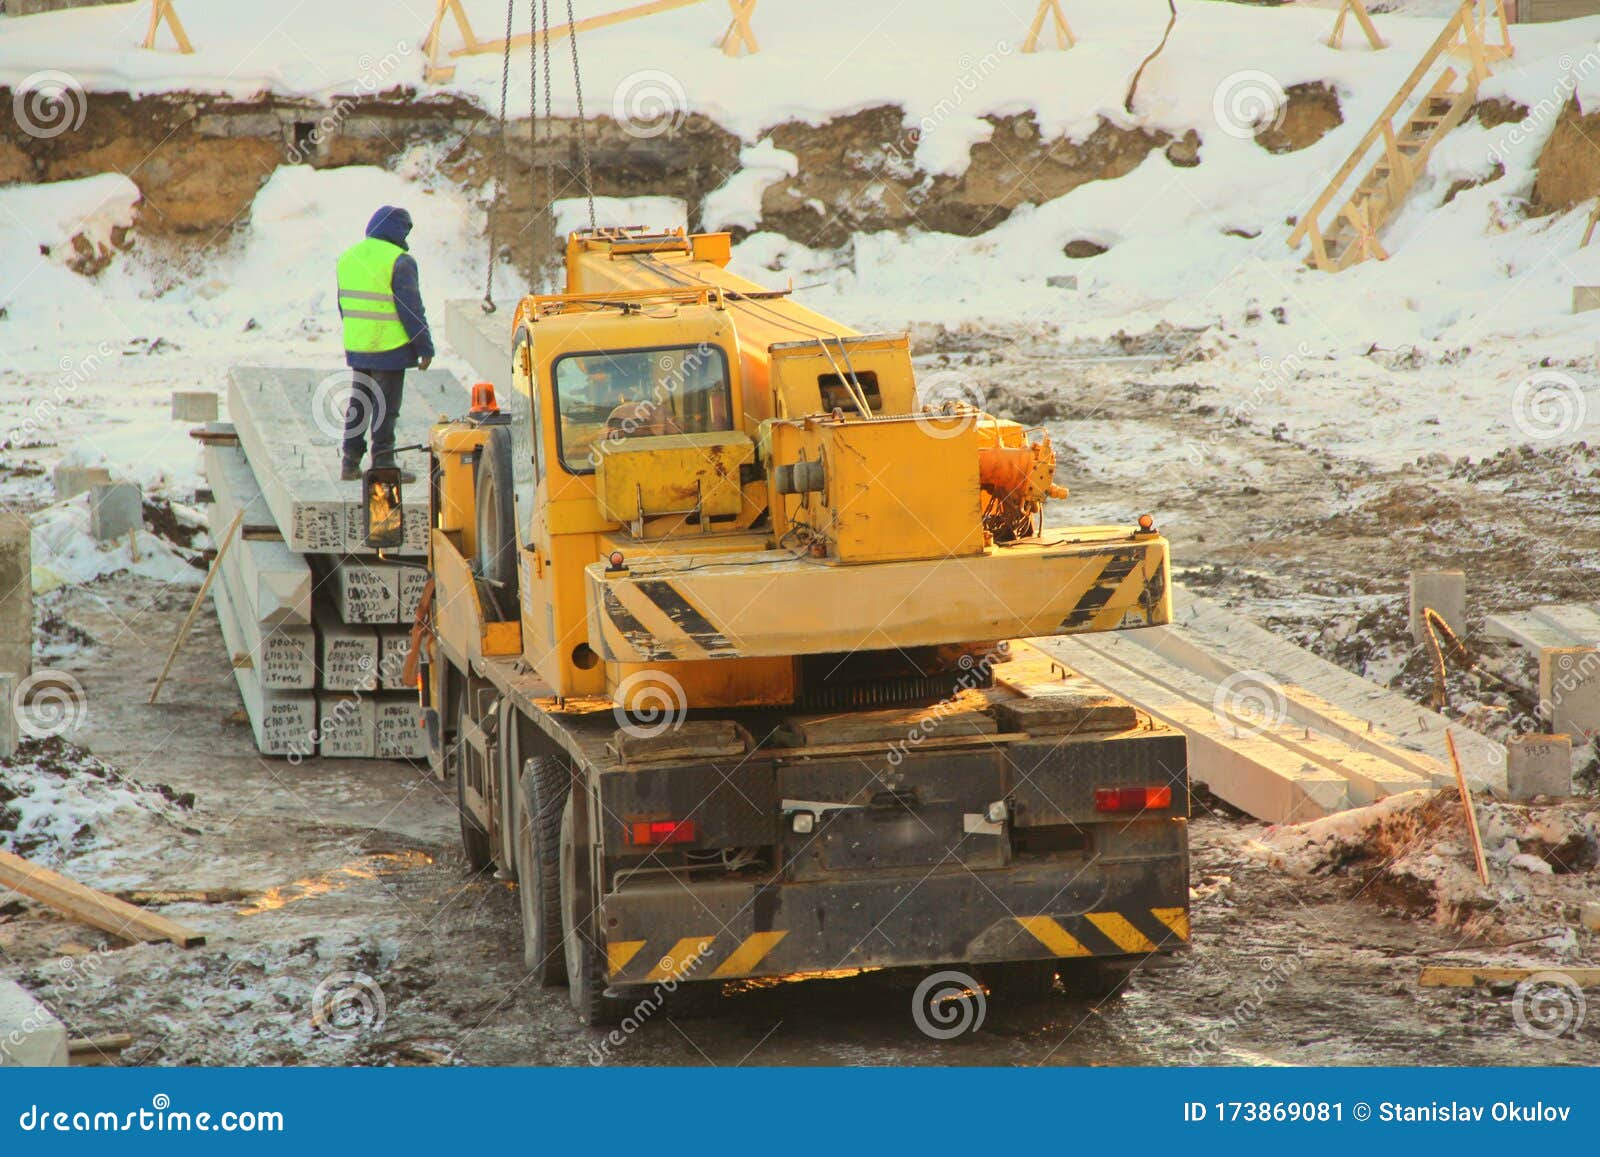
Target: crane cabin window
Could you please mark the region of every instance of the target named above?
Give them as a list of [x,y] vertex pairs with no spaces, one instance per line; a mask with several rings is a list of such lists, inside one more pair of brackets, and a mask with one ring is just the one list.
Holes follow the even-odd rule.
[[732,409],[727,356],[720,347],[705,345],[564,354],[556,360],[553,371],[559,456],[564,469],[573,474],[593,474],[600,455],[610,447],[621,448],[627,439],[665,434],[714,432],[732,430]]

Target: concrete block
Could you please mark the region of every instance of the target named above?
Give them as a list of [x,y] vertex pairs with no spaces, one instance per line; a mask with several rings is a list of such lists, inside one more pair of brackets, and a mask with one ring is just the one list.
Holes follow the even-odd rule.
[[1440,615],[1451,630],[1459,637],[1465,634],[1466,587],[1464,572],[1457,570],[1425,571],[1412,570],[1410,580],[1410,627],[1413,640],[1419,644],[1426,641],[1428,634],[1422,615],[1423,608],[1430,607]]
[[26,515],[12,511],[0,511],[0,672],[11,672],[20,682],[32,672],[33,612],[31,573],[31,523]]
[[18,676],[8,672],[0,672],[0,759],[8,759],[15,755],[20,739],[18,723],[15,710],[14,699]]
[[246,649],[235,655],[235,662],[248,662],[253,666],[262,689],[268,691],[312,690],[316,684],[316,637],[312,627],[281,624],[264,628],[249,605],[237,562],[231,553],[223,562],[220,580],[213,583],[212,594],[219,604],[218,615],[230,615],[238,625]]
[[423,591],[428,581],[428,572],[423,568],[403,565],[398,568],[399,574],[399,595],[398,622],[409,626],[415,621],[417,610],[420,604]]
[[379,650],[379,684],[383,690],[399,690],[406,689],[402,681],[403,671],[410,647],[410,628],[395,626],[378,628]]
[[393,759],[426,759],[428,752],[421,705],[414,693],[404,697],[382,698],[376,702],[376,716],[375,753],[378,758]]
[[1578,742],[1589,742],[1600,732],[1600,651],[1591,646],[1541,648],[1539,660],[1539,706],[1551,733],[1568,735]]
[[371,697],[318,694],[318,717],[319,751],[322,756],[336,758],[374,758],[376,754],[375,733],[375,705]]
[[399,617],[399,566],[387,563],[368,563],[346,557],[333,565],[329,577],[335,605],[342,620],[351,624],[389,624],[397,622]]
[[507,398],[512,388],[508,323],[501,314],[486,315],[478,301],[447,301],[445,308],[445,340],[455,352],[472,367],[476,379],[492,382],[499,397]]
[[[243,704],[250,721],[257,748],[262,754],[307,757],[315,754],[317,716],[315,696],[309,691],[272,691],[263,688],[254,665],[235,666],[234,674]],[[213,600],[222,634],[229,654],[247,653],[248,647],[244,631],[225,595]]]
[[108,468],[97,466],[84,466],[59,463],[52,469],[52,478],[55,495],[58,501],[64,501],[88,490],[93,486],[111,482],[111,476]]
[[142,505],[142,490],[138,484],[129,482],[112,482],[91,486],[90,491],[90,533],[99,543],[123,539],[131,532],[139,529],[143,526]]
[[1074,290],[1078,289],[1078,275],[1049,275],[1046,281],[1048,287],[1057,289]]
[[219,415],[218,394],[213,391],[174,391],[171,396],[171,416],[173,420],[194,423],[204,423],[217,421]]
[[14,981],[0,979],[0,1067],[66,1067],[69,1062],[67,1027]]
[[329,606],[321,606],[316,613],[316,626],[318,661],[318,686],[324,690],[339,691],[369,691],[378,686],[379,643],[377,634],[368,626],[345,623]]
[[312,574],[304,557],[290,550],[283,541],[242,449],[237,446],[208,445],[204,452],[205,472],[216,502],[209,512],[213,537],[221,536],[241,507],[247,512],[241,526],[242,540],[230,549],[230,558],[237,560],[246,593],[244,601],[263,625],[293,624],[308,625],[312,622]]
[[1580,923],[1587,930],[1594,932],[1600,932],[1600,903],[1594,902],[1589,902],[1581,905],[1580,912]]
[[1572,744],[1569,734],[1529,734],[1512,737],[1507,744],[1507,792],[1512,800],[1524,801],[1539,796],[1566,797],[1572,794],[1571,767]]
[[1572,293],[1572,312],[1576,314],[1600,309],[1600,286],[1574,286]]
[[[290,550],[303,553],[357,554],[365,551],[361,485],[339,480],[340,413],[345,376],[311,368],[235,367],[229,374],[228,410],[265,500]],[[397,445],[426,443],[431,425],[443,414],[464,414],[470,397],[451,374],[432,370],[408,372],[396,428]],[[413,486],[404,491],[404,543],[396,555],[425,555],[429,529],[426,486]],[[423,451],[400,452],[400,464],[423,475],[427,468]]]

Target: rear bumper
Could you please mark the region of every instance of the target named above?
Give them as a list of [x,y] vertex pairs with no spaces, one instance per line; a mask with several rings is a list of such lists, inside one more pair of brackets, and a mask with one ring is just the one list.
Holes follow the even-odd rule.
[[1148,854],[1089,858],[974,871],[961,866],[805,882],[719,882],[687,885],[670,881],[627,887],[606,897],[601,911],[612,985],[825,972],[833,970],[1080,957],[1113,957],[1174,951],[1189,939],[1186,823],[1179,819],[1145,821],[1128,827]]

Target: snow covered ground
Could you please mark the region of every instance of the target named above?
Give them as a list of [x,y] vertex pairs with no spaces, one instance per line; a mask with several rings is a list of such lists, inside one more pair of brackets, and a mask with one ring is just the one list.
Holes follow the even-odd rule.
[[[1069,6],[1080,44],[1068,53],[1016,51],[1032,5],[996,10],[948,1],[907,11],[819,1],[763,4],[755,19],[763,53],[733,61],[704,46],[724,19],[717,6],[698,6],[590,35],[582,41],[591,106],[627,113],[647,80],[670,110],[704,112],[745,137],[744,169],[710,200],[708,216],[751,227],[762,186],[789,173],[794,159],[762,136],[765,127],[794,118],[816,121],[893,100],[921,130],[916,159],[930,171],[959,172],[969,146],[992,131],[981,115],[1036,108],[1044,133],[1086,134],[1100,119],[1202,136],[1202,164],[1177,168],[1158,150],[1121,180],[1091,182],[971,238],[931,233],[859,235],[842,251],[813,251],[775,234],[755,232],[735,252],[739,270],[778,285],[792,277],[806,303],[864,328],[1000,324],[1073,342],[1168,327],[1197,331],[1182,364],[1151,375],[1156,385],[1199,383],[1217,403],[1342,455],[1389,467],[1428,454],[1483,455],[1522,441],[1556,443],[1592,437],[1595,337],[1591,316],[1570,313],[1571,286],[1600,283],[1600,246],[1579,250],[1585,211],[1528,219],[1535,160],[1556,119],[1537,115],[1518,133],[1468,123],[1435,152],[1428,179],[1384,238],[1395,257],[1332,276],[1306,270],[1285,243],[1292,218],[1308,205],[1438,30],[1438,19],[1380,16],[1388,50],[1327,48],[1328,11],[1186,2],[1168,50],[1147,69],[1133,115],[1120,108],[1129,76],[1165,24],[1161,0]],[[437,173],[437,154],[419,146],[393,169],[281,167],[258,193],[248,224],[204,266],[164,263],[136,245],[91,279],[67,267],[77,232],[104,246],[129,219],[138,188],[120,173],[57,185],[0,187],[0,422],[15,460],[96,463],[184,500],[199,481],[197,448],[166,415],[172,389],[224,389],[227,367],[239,361],[341,364],[331,263],[380,202],[411,209],[427,304],[437,320],[447,299],[481,295],[483,215],[475,200]],[[146,7],[127,4],[0,21],[0,83],[22,84],[46,64],[87,88],[327,95],[357,88],[392,31],[400,65],[381,87],[417,82],[420,36],[432,7],[414,0],[382,27],[354,0],[324,0],[316,21],[246,3],[182,4],[195,55],[135,49]],[[1585,103],[1600,99],[1600,19],[1515,29],[1518,50],[1483,90],[1536,107],[1575,91]],[[1303,151],[1273,156],[1238,129],[1241,117],[1273,116],[1278,92],[1308,80],[1337,87],[1345,123]],[[1140,428],[1105,421],[1092,432],[1097,459],[1133,464],[1149,451]],[[452,91],[494,104],[498,57],[462,57]],[[0,475],[0,498],[34,509],[50,497],[47,475]],[[1072,261],[1061,246],[1078,238],[1110,246],[1103,255]],[[603,203],[611,223],[639,220],[637,202]],[[496,26],[492,5],[468,3],[481,34]],[[1078,290],[1050,289],[1048,276],[1077,274]],[[1442,203],[1456,180],[1486,180]],[[45,539],[42,563],[65,552]]]

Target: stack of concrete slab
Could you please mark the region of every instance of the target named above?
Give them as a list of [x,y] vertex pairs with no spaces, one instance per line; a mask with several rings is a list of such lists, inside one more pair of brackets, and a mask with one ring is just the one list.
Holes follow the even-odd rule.
[[[239,529],[212,587],[216,612],[258,748],[267,755],[372,758],[423,758],[427,747],[416,693],[401,682],[409,635],[427,576],[421,565],[427,522],[425,485],[417,484],[405,494],[406,546],[380,559],[362,541],[361,485],[340,480],[337,415],[343,391],[324,372],[308,369],[238,368],[229,375],[229,424],[208,426],[204,459],[211,496],[210,524],[217,539],[243,511]],[[466,394],[450,374],[410,373],[396,433],[399,446],[426,442],[428,427],[442,414],[463,410]],[[426,456],[415,450],[401,453],[401,464],[426,477]]]
[[1269,822],[1303,822],[1410,790],[1447,787],[1455,780],[1444,735],[1451,734],[1466,778],[1475,788],[1504,789],[1506,752],[1503,746],[1332,664],[1212,602],[1175,587],[1176,621],[1171,627],[1040,640],[1037,645],[1067,666],[1187,733],[1191,774],[1230,804]]

